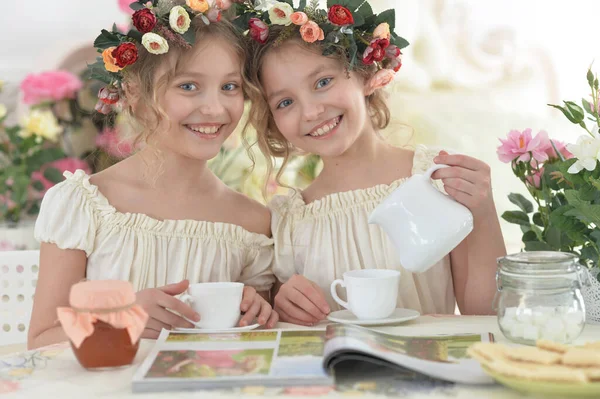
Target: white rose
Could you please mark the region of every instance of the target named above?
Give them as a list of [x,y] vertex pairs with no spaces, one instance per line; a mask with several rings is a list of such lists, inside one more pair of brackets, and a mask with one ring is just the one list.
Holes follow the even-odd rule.
[[592,172],[596,167],[597,161],[600,161],[600,136],[592,137],[588,135],[581,135],[578,139],[576,144],[571,144],[567,145],[567,148],[577,160],[574,164],[572,164],[568,170],[568,173],[574,174],[578,173],[582,170],[585,169]]
[[272,24],[282,25],[287,26],[292,23],[291,18],[291,14],[294,12],[292,7],[289,4],[281,2],[277,2],[268,10],[270,20]]
[[7,109],[5,105],[0,103],[0,119],[1,119],[5,117],[7,113]]
[[147,32],[142,37],[142,44],[147,50],[149,52],[153,54],[163,54],[168,52],[169,48],[168,42],[164,38],[157,34],[151,32]]
[[176,6],[171,9],[169,17],[169,23],[172,30],[178,33],[183,34],[189,29],[190,25],[190,18],[188,13],[182,6]]

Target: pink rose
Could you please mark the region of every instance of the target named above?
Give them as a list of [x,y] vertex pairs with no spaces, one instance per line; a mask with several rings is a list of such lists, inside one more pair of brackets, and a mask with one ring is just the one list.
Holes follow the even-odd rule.
[[[551,140],[551,141],[559,152],[563,157],[565,159],[569,159],[573,158],[573,154],[572,153],[568,151],[567,146],[565,143],[557,140]],[[559,158],[555,151],[553,146],[551,145],[550,145],[547,150],[547,155],[548,155],[550,159],[554,159]]]
[[220,10],[215,8],[211,8],[206,12],[206,16],[209,20],[209,21],[214,23],[219,22],[220,22],[222,15],[221,11]]
[[542,166],[540,169],[536,171],[533,175],[527,176],[526,175],[526,179],[527,183],[538,189],[541,187],[541,179],[545,170]]
[[38,104],[45,101],[59,101],[68,98],[74,98],[78,90],[82,88],[83,84],[81,80],[76,76],[68,71],[54,71],[44,72],[36,75],[32,74],[27,75],[20,85],[24,96],[23,101],[27,104]]
[[548,147],[551,147],[550,141],[546,132],[540,131],[533,139],[531,133],[531,129],[527,129],[522,132],[515,130],[510,131],[506,140],[500,139],[501,144],[497,149],[497,153],[500,161],[507,163],[514,161],[525,162],[530,161],[531,156],[540,163],[548,160]]
[[290,17],[293,24],[301,26],[307,23],[308,21],[308,16],[303,12],[300,11],[292,13]]
[[381,69],[372,76],[368,83],[367,92],[371,93],[378,89],[382,88],[386,86],[391,82],[392,82],[394,78],[395,72],[390,69]]
[[116,129],[105,128],[101,133],[96,136],[96,146],[100,147],[110,155],[116,158],[121,159],[128,157],[132,153],[133,149],[132,145],[129,141],[121,140],[118,133]]
[[43,174],[47,167],[51,167],[55,168],[61,172],[61,174],[67,171],[74,172],[78,169],[82,169],[85,173],[90,174],[91,170],[88,164],[84,161],[78,158],[68,157],[70,158],[63,158],[52,162],[45,165],[38,171],[32,173],[31,179],[39,181],[43,184],[44,188],[41,194],[46,194],[44,193],[55,184],[45,178]]
[[130,7],[130,4],[134,3],[136,1],[130,0],[118,0],[118,5],[120,10],[125,13],[130,15],[134,13],[134,9],[133,11]]
[[305,42],[312,43],[318,40],[324,40],[324,31],[320,28],[318,24],[312,21],[308,21],[308,22],[301,26],[300,31],[301,37]]
[[261,44],[265,44],[267,40],[268,36],[269,30],[268,26],[261,20],[257,18],[251,18],[249,21],[249,33],[252,39],[253,39]]

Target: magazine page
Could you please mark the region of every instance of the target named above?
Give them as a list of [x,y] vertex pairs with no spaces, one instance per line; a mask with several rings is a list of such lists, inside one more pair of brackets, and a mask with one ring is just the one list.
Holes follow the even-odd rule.
[[133,391],[138,392],[222,388],[231,386],[254,385],[272,386],[333,385],[333,379],[323,367],[324,330],[284,330],[252,331],[232,333],[194,333],[163,330],[153,349],[136,372],[133,379]]
[[387,334],[352,325],[339,324],[327,325],[324,352],[324,363],[327,368],[333,367],[336,372],[336,378],[341,378],[340,370],[346,369],[342,363],[349,362],[356,364],[361,361],[375,363],[380,366],[386,365],[397,370],[404,368],[437,379],[468,384],[479,384],[494,383],[492,379],[482,370],[478,362],[468,357],[466,351],[471,344],[482,341],[493,341],[493,334],[479,334],[421,337],[406,337]]

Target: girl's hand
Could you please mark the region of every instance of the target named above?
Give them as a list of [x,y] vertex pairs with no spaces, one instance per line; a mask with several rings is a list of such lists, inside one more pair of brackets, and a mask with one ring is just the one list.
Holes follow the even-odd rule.
[[[183,318],[183,316],[196,322],[200,320],[200,315],[193,310],[190,306],[176,298],[175,295],[178,295],[186,291],[189,285],[189,280],[184,280],[178,283],[156,288],[146,289],[138,292],[136,302],[143,307],[150,317],[141,338],[146,338],[157,339],[162,329],[172,329],[173,327],[192,328],[196,326]],[[178,312],[180,315],[173,313]]]
[[280,314],[282,321],[309,326],[325,319],[330,310],[325,297],[321,289],[314,283],[300,275],[293,275],[286,283],[282,285],[274,299],[275,310]]
[[445,164],[451,167],[436,170],[432,176],[433,179],[441,179],[444,185],[446,192],[457,201],[469,208],[475,218],[479,215],[486,215],[490,209],[495,209],[492,196],[490,167],[485,163],[477,159],[464,155],[449,155],[446,151],[442,151],[433,161],[437,164]]
[[248,325],[256,318],[258,322],[261,326],[264,325],[268,328],[274,328],[279,319],[278,313],[274,311],[269,303],[259,294],[256,291],[253,287],[245,286],[243,291],[243,295],[240,307],[241,311],[244,312],[244,316],[240,319],[239,326],[243,327]]

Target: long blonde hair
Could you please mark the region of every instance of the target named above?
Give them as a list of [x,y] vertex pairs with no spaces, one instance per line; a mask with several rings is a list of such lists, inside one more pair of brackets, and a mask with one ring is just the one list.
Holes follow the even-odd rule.
[[[256,142],[262,154],[267,160],[267,183],[275,168],[275,158],[283,158],[282,164],[276,175],[276,181],[281,185],[286,186],[280,180],[290,159],[297,151],[278,129],[271,113],[261,81],[261,70],[265,56],[286,41],[292,40],[312,51],[323,53],[320,45],[307,43],[301,40],[299,33],[281,40],[281,36],[284,26],[270,26],[269,35],[265,44],[254,42],[250,44],[251,56],[248,61],[246,73],[250,80],[247,92],[252,104],[244,131],[245,136],[250,126],[256,130],[257,138]],[[373,126],[380,130],[385,129],[390,122],[391,115],[385,99],[385,93],[381,90],[376,90],[372,94],[366,97],[367,107]],[[372,77],[377,69],[372,65],[359,64],[353,70],[366,80]],[[346,64],[346,54],[342,52],[336,52],[329,56],[337,59]]]

